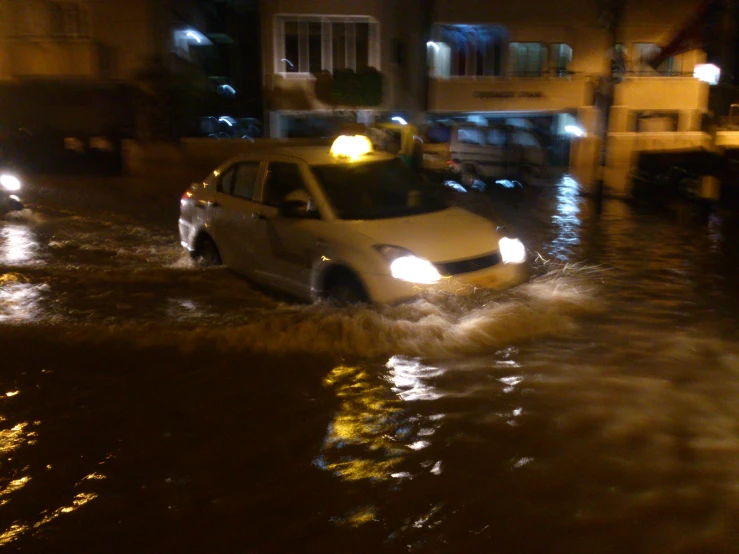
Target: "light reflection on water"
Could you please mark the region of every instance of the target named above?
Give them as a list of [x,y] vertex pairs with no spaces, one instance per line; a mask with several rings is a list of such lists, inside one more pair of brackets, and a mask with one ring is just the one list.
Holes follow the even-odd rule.
[[[375,483],[393,481],[395,490],[421,473],[439,476],[442,472],[442,461],[425,458],[418,459],[433,443],[433,436],[442,424],[444,414],[422,414],[412,408],[414,403],[437,400],[445,396],[433,386],[433,380],[445,374],[445,369],[425,366],[420,360],[393,356],[386,364],[387,373],[383,376],[376,373],[373,366],[337,366],[324,379],[324,385],[333,391],[341,405],[330,423],[319,454],[314,460],[314,465],[345,482],[367,481]],[[355,527],[382,518],[380,507],[366,504],[333,519],[336,523]],[[437,506],[428,513],[416,518],[413,527],[423,527],[441,507]]]
[[571,260],[574,250],[580,243],[581,226],[582,222],[578,216],[581,210],[581,205],[584,201],[580,194],[580,186],[575,180],[565,175],[557,185],[556,204],[556,212],[551,216],[556,232],[556,237],[551,243],[548,250],[558,261],[565,262]]
[[33,263],[40,263],[40,261],[34,259],[34,254],[39,248],[39,244],[34,234],[30,228],[24,225],[6,225],[0,228],[0,264],[13,265],[27,265]]

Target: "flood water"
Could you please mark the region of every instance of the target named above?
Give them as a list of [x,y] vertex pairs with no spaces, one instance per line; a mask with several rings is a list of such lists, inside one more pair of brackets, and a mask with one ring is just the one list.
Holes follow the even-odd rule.
[[327,552],[511,553],[736,552],[739,537],[739,232],[733,220],[716,215],[701,223],[637,211],[619,200],[606,200],[599,215],[567,177],[547,190],[518,197],[459,197],[483,213],[495,210],[520,231],[529,249],[530,282],[508,293],[480,292],[468,298],[437,297],[389,308],[344,308],[298,304],[257,289],[224,268],[198,270],[181,250],[176,232],[178,191],[127,190],[125,180],[38,179],[26,193],[29,208],[0,221],[0,549],[12,552],[105,552],[310,553]]

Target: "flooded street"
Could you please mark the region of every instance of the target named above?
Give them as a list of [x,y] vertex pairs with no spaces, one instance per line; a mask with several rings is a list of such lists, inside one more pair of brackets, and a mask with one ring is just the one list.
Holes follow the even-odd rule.
[[0,552],[266,553],[323,552],[515,553],[736,552],[739,535],[739,224],[716,215],[703,224],[638,212],[619,200],[606,200],[599,215],[567,177],[549,190],[492,203],[482,196],[481,213],[494,209],[519,231],[529,251],[531,282],[506,293],[481,291],[469,298],[439,297],[387,308],[343,308],[300,304],[256,288],[224,268],[198,269],[180,247],[176,224],[180,187],[161,194],[114,179],[46,179],[40,179],[24,194],[29,208],[0,222]]

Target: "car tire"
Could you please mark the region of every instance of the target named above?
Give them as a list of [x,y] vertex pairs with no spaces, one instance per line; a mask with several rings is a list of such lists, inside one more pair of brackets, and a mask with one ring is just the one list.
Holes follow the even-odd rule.
[[357,277],[347,270],[343,270],[335,273],[329,277],[329,281],[326,288],[325,297],[329,302],[339,305],[352,305],[368,303],[368,296],[363,286]]
[[196,249],[193,256],[197,263],[202,267],[208,267],[221,265],[222,261],[217,246],[211,237],[207,235],[202,235],[199,239]]

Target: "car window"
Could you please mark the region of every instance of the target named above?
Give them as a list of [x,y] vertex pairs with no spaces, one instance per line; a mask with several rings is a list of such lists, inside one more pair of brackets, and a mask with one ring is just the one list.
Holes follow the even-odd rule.
[[514,144],[527,147],[539,147],[540,145],[538,141],[535,136],[531,133],[523,131],[514,131],[512,139]]
[[281,162],[270,162],[264,188],[263,202],[268,205],[279,206],[285,199],[288,194],[296,190],[305,189],[304,182],[297,164]]
[[217,191],[227,194],[231,194],[236,167],[232,166],[222,174],[222,176],[218,184]]
[[458,142],[468,144],[483,145],[484,143],[481,131],[475,128],[458,128]]
[[447,206],[441,190],[421,178],[408,167],[402,160],[397,158],[389,160],[367,163],[355,163],[323,165],[311,167],[324,193],[333,207],[337,217],[341,219],[356,220],[379,219],[410,216],[444,210]]
[[232,184],[232,194],[238,197],[250,200],[254,198],[255,187],[259,169],[259,162],[240,163],[236,167],[235,177]]

